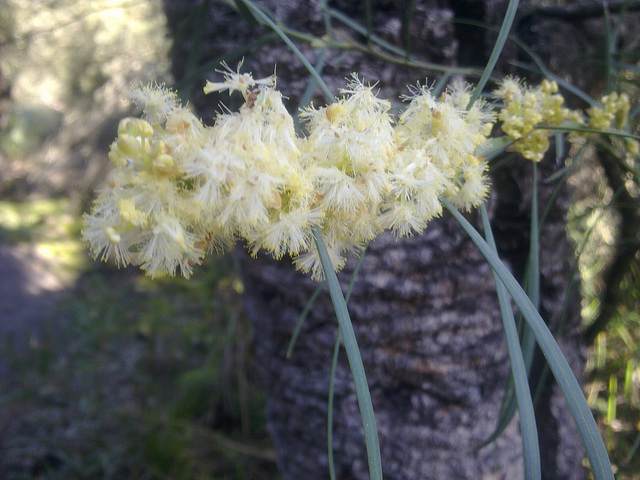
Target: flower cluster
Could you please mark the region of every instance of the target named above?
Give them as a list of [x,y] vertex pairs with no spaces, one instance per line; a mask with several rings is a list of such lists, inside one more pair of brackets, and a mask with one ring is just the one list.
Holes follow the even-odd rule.
[[[413,95],[404,98],[412,100],[409,106],[400,117],[396,131],[396,142],[401,150],[395,171],[395,179],[399,181],[400,192],[410,186],[403,183],[406,171],[411,170],[410,179],[428,183],[430,189],[442,190],[443,195],[456,206],[468,210],[481,204],[488,193],[488,186],[485,173],[487,167],[484,158],[476,155],[479,146],[485,143],[491,132],[495,118],[493,113],[482,100],[478,100],[468,109],[471,96],[467,85],[457,82],[437,99],[433,97],[427,88],[419,86],[413,90]],[[416,169],[415,161],[420,158],[427,160]],[[419,196],[413,202],[421,203],[427,199]],[[414,196],[401,195],[396,198],[407,200]],[[423,203],[419,208],[426,208]],[[432,217],[435,211],[426,220]]]
[[308,128],[308,136],[298,136],[273,78],[255,79],[249,74],[225,68],[223,82],[207,82],[205,93],[217,91],[241,92],[245,102],[238,112],[219,113],[212,127],[207,127],[187,109],[179,104],[175,94],[161,85],[141,86],[128,95],[143,110],[143,119],[122,119],[109,155],[114,167],[109,188],[99,194],[91,213],[86,216],[83,234],[94,255],[104,260],[113,258],[118,265],[138,264],[151,276],[180,273],[187,278],[208,250],[224,250],[242,238],[253,255],[264,249],[277,259],[290,254],[298,268],[321,277],[319,256],[313,245],[312,226],[320,228],[335,267],[342,268],[348,252],[356,252],[386,228],[400,237],[422,231],[430,220],[442,212],[441,196],[465,210],[480,204],[487,194],[486,162],[475,153],[491,131],[495,115],[480,101],[467,111],[470,95],[467,87],[459,83],[436,99],[427,87],[417,86],[407,98],[409,105],[396,122],[389,114],[390,103],[377,97],[372,86],[364,85],[354,73],[340,100],[321,108],[308,107],[301,115]]
[[[603,96],[600,101],[602,107],[598,106],[592,106],[587,111],[589,116],[588,123],[589,128],[606,132],[615,130],[622,131],[628,129],[628,125],[630,106],[630,101],[629,96],[625,93],[612,92],[611,94]],[[624,149],[634,157],[640,155],[640,144],[636,139],[628,138],[624,138]]]
[[198,220],[195,204],[184,177],[184,161],[197,152],[204,139],[204,127],[190,112],[178,105],[174,94],[162,86],[136,88],[130,95],[133,100],[144,99],[144,119],[124,118],[118,126],[118,138],[111,146],[109,157],[115,168],[112,173],[110,187],[101,193],[94,204],[92,214],[86,216],[83,234],[94,254],[104,260],[114,258],[117,265],[138,264],[152,276],[180,268],[183,275],[189,275],[193,264],[199,261],[203,255],[202,242],[207,233]]
[[544,79],[538,87],[528,87],[516,79],[509,77],[501,82],[501,86],[493,93],[504,102],[504,107],[499,113],[498,117],[502,123],[501,127],[504,132],[515,141],[512,149],[520,153],[526,158],[535,162],[541,161],[549,146],[548,137],[552,134],[550,130],[538,127],[545,126],[558,126],[569,120],[580,120],[576,113],[563,107],[564,99],[558,92],[557,82]]
[[588,123],[589,127],[598,130],[608,131],[614,128],[621,130],[626,126],[630,109],[630,103],[628,95],[625,93],[620,94],[614,92],[601,98],[602,107],[594,106],[588,109],[589,120]]

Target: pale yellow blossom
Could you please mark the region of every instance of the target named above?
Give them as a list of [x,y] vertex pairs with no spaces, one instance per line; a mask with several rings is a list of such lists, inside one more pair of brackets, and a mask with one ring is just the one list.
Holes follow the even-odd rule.
[[529,87],[519,80],[508,76],[502,82],[494,94],[504,102],[504,107],[500,110],[499,118],[502,122],[501,127],[504,132],[515,141],[511,149],[520,153],[526,158],[535,162],[541,161],[549,147],[549,137],[552,131],[544,128],[544,126],[561,126],[566,120],[578,120],[576,113],[564,107],[564,98],[558,92],[558,84],[554,81],[543,80],[537,87]]
[[319,227],[336,270],[342,268],[348,255],[357,254],[385,228],[400,236],[421,232],[443,210],[439,198],[444,195],[462,209],[479,205],[488,192],[485,160],[473,154],[490,132],[494,114],[480,101],[468,111],[469,87],[458,83],[436,100],[426,87],[413,88],[408,108],[395,125],[389,113],[390,102],[377,97],[374,86],[364,84],[354,73],[335,104],[319,108],[307,108],[301,115],[307,124],[308,136],[297,136],[290,116],[275,85],[275,76],[254,80],[251,74],[234,71],[224,64],[223,82],[208,82],[204,91],[239,91],[245,100],[239,111],[218,114],[212,127],[206,127],[193,113],[178,103],[176,94],[163,86],[153,85],[135,88],[128,96],[143,110],[143,119],[124,118],[108,155],[114,166],[110,187],[99,195],[90,214],[85,216],[84,236],[94,255],[102,260],[113,259],[117,265],[137,264],[151,276],[180,274],[188,277],[207,251],[225,250],[241,238],[254,256],[263,250],[278,259],[289,254],[297,267],[317,278],[324,276],[311,229]]

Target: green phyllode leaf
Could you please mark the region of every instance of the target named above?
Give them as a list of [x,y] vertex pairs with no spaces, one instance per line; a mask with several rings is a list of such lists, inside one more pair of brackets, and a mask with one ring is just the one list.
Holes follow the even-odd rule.
[[510,273],[499,258],[475,229],[446,199],[442,199],[443,206],[452,214],[479,249],[507,289],[524,316],[525,320],[531,328],[542,351],[558,383],[579,431],[589,459],[595,480],[614,480],[612,469],[606,450],[595,421],[580,387],[567,361],[563,355],[557,343],[539,313],[534,307],[527,295]]

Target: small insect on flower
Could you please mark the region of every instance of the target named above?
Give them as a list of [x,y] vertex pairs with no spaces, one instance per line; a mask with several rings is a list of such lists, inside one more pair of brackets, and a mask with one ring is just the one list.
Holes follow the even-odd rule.
[[257,88],[252,89],[249,93],[246,99],[245,103],[248,108],[253,108],[256,102],[260,103],[259,101],[260,97],[263,92],[261,87],[257,87]]

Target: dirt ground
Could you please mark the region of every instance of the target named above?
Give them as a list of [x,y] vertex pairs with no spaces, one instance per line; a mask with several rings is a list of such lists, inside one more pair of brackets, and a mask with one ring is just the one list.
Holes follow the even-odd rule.
[[44,334],[55,334],[57,323],[65,320],[59,316],[58,303],[66,297],[67,285],[55,272],[50,260],[39,255],[34,245],[27,243],[20,243],[16,245],[0,244],[0,386],[10,374],[10,357],[15,354],[22,355],[28,354],[30,346],[37,346]]

